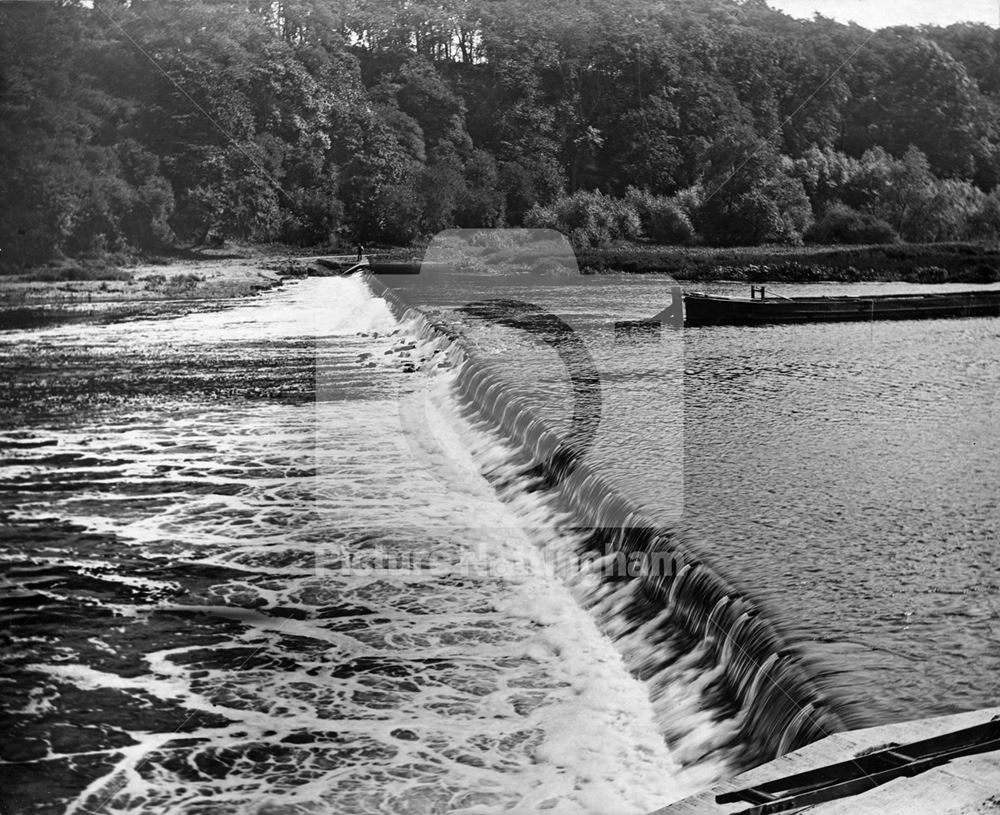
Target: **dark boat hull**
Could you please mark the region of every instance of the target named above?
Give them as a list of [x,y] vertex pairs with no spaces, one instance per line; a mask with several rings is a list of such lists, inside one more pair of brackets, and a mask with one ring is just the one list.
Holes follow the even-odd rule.
[[862,321],[1000,316],[1000,290],[946,293],[882,295],[863,297],[814,297],[753,299],[717,297],[690,293],[684,296],[685,326],[716,325],[744,325],[786,323]]

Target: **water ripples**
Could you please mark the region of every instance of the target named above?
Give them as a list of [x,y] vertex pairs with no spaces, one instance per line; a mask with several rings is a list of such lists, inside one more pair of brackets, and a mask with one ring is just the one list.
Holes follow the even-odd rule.
[[5,376],[0,405],[11,429],[1,433],[0,526],[5,659],[1,672],[9,731],[0,753],[9,802],[52,812],[262,813],[579,811],[642,812],[693,789],[657,733],[645,693],[567,590],[545,573],[525,572],[531,546],[463,451],[445,400],[439,404],[433,445],[403,437],[399,404],[413,364],[390,313],[357,280],[312,280],[226,312],[107,327],[67,327],[9,335],[0,341]]

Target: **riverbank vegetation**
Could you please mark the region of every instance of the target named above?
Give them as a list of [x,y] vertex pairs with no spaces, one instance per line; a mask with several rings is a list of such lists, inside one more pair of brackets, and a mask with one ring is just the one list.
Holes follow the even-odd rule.
[[1000,248],[963,243],[838,246],[781,246],[729,248],[666,246],[576,250],[578,265],[586,273],[620,272],[668,274],[680,281],[743,280],[750,282],[821,282],[902,281],[917,283],[1000,283]]
[[[121,2],[0,4],[0,271],[11,273],[63,258],[122,260],[229,240],[305,245],[412,244],[446,227],[552,226],[566,232],[583,253],[635,244],[724,245],[1000,241],[1000,32],[983,25],[888,29],[876,33],[824,19],[796,21],[755,0],[552,0],[439,0],[433,3],[312,0],[269,2],[133,0]],[[864,250],[867,258],[893,262],[890,249]],[[830,269],[859,269],[848,251]],[[924,258],[921,267],[949,268]]]

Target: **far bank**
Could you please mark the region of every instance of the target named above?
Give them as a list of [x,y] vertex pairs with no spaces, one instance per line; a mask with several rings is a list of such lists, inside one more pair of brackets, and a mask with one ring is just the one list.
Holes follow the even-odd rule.
[[857,246],[680,247],[676,246],[625,246],[616,248],[576,250],[578,264],[584,273],[628,272],[668,274],[680,281],[731,280],[753,282],[801,283],[827,281],[836,282],[985,283],[1000,282],[1000,247],[968,243],[938,243],[934,244],[885,244]]

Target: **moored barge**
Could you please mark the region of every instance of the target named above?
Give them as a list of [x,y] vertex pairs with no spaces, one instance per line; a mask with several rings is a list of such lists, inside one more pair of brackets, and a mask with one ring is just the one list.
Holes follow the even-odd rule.
[[761,287],[760,296],[752,289],[751,298],[718,296],[696,292],[684,293],[684,323],[689,326],[858,321],[1000,316],[1000,289],[903,294],[840,296],[788,297],[767,295]]

